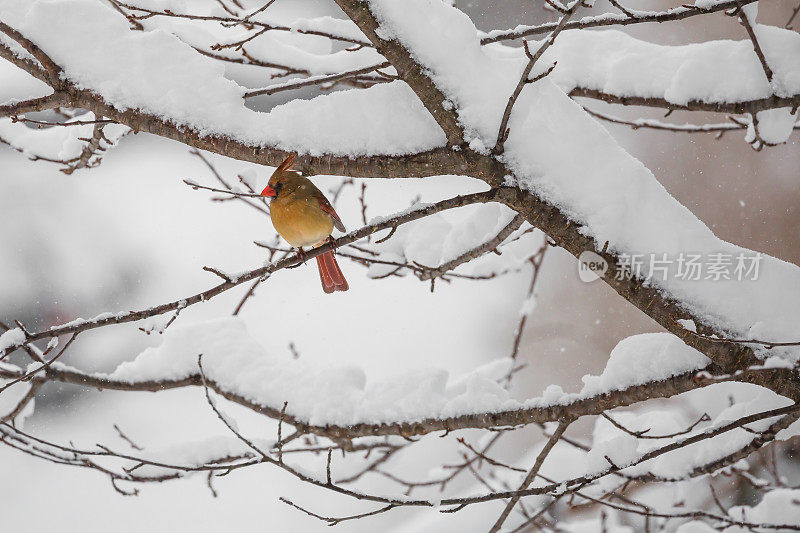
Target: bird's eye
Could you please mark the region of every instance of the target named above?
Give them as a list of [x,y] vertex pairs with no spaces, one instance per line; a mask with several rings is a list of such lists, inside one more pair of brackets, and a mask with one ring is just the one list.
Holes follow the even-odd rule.
[[273,188],[275,191],[276,197],[278,193],[279,194],[282,188],[283,184],[281,183],[277,183]]

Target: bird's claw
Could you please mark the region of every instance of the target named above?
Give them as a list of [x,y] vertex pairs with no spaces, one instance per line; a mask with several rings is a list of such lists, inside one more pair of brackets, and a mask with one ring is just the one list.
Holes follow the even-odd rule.
[[296,253],[297,258],[300,259],[300,262],[285,268],[289,268],[291,269],[296,268],[302,265],[306,264],[307,259],[307,255],[306,254],[302,249],[303,248],[298,248]]

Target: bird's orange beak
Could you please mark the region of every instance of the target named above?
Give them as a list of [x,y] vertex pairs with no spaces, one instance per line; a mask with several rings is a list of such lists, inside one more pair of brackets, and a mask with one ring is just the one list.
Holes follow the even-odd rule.
[[272,187],[268,185],[268,186],[265,187],[261,193],[261,196],[270,197],[272,198],[277,196],[277,194],[276,190]]

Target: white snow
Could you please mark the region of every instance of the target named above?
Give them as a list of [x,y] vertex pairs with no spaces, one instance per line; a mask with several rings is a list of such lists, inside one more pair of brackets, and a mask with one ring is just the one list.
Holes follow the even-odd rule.
[[754,506],[737,506],[729,509],[728,514],[735,519],[760,524],[767,524],[796,526],[800,521],[800,505],[796,504],[800,496],[800,490],[796,489],[783,488],[767,492],[759,503]]
[[206,376],[226,390],[240,394],[259,404],[279,409],[288,401],[287,413],[314,424],[336,424],[343,425],[366,421],[418,420],[424,417],[477,411],[488,406],[495,408],[511,407],[517,405],[496,382],[498,363],[492,363],[487,370],[478,369],[454,381],[445,370],[417,370],[385,380],[369,380],[363,370],[354,366],[323,366],[285,357],[270,356],[247,333],[242,323],[234,318],[225,318],[189,326],[169,328],[163,335],[163,342],[157,347],[145,349],[133,362],[122,363],[109,377],[132,382],[153,379],[179,379],[198,374],[197,359],[201,353]]
[[785,359],[778,356],[772,356],[765,359],[761,367],[766,368],[781,368],[790,369],[795,368],[795,365]]
[[665,333],[652,333],[632,336],[620,341],[612,351],[606,367],[600,376],[585,376],[582,394],[589,395],[597,394],[605,391],[622,389],[632,385],[645,383],[649,381],[663,379],[694,370],[702,369],[711,362],[708,358],[696,350],[686,345],[676,336]]
[[[383,379],[370,378],[361,367],[312,364],[303,360],[270,354],[251,338],[241,321],[235,318],[222,318],[190,325],[174,326],[164,332],[160,345],[145,349],[133,361],[123,363],[107,377],[128,382],[155,380],[178,380],[198,374],[197,358],[201,354],[206,376],[225,390],[247,398],[257,404],[279,410],[288,402],[286,413],[314,425],[347,425],[361,422],[387,423],[561,404],[701,368],[709,362],[705,356],[686,346],[676,337],[665,333],[641,335],[624,340],[612,351],[607,367],[600,376],[586,376],[580,394],[565,394],[559,389],[549,388],[543,397],[518,402],[498,382],[507,374],[513,361],[500,359],[460,376],[452,377],[447,370],[434,368],[409,370]],[[389,352],[382,357],[397,356]]]
[[697,521],[692,521],[681,525],[676,531],[676,533],[716,533],[717,530],[713,528],[707,524],[703,522]]
[[344,155],[375,154],[404,154],[427,150],[445,144],[445,136],[410,88],[398,81],[370,88],[366,98],[362,91],[343,91],[317,97],[309,101],[295,100],[275,108],[269,114],[255,114],[246,118],[254,127],[250,132],[232,133],[253,143],[273,144],[288,150],[297,149],[315,155],[330,153]]
[[139,328],[143,330],[147,333],[163,333],[170,321],[174,318],[174,313],[154,316],[143,320],[139,323]]
[[0,335],[0,352],[12,346],[19,346],[23,344],[26,338],[24,332],[19,328],[14,328],[5,332]]
[[524,300],[520,309],[520,316],[528,316],[537,308],[538,301],[535,294],[532,294]]
[[0,62],[0,78],[3,82],[0,85],[0,105],[8,105],[32,98],[42,97],[52,93],[52,89],[43,82],[31,76],[10,62],[4,60]]
[[[758,136],[765,142],[769,144],[777,144],[786,142],[793,130],[797,122],[798,116],[797,109],[793,114],[791,108],[783,108],[779,109],[774,109],[758,112],[756,115],[758,122]],[[746,142],[753,142],[756,133],[754,124],[752,120],[748,126],[746,137]]]
[[[567,92],[577,86],[623,96],[628,95],[663,98],[672,103],[684,105],[693,100],[702,100],[708,102],[733,102],[770,97],[774,89],[778,96],[791,96],[800,91],[800,36],[795,32],[771,26],[757,25],[756,31],[768,63],[775,73],[772,86],[768,82],[750,40],[719,40],[676,46],[659,45],[640,40],[618,30],[566,31],[559,35],[555,43],[540,59],[542,65],[551,65],[556,59],[559,63],[549,78]],[[530,47],[536,49],[539,43],[532,41]]]
[[89,323],[93,323],[110,318],[124,316],[127,312],[115,313],[107,312],[103,312],[90,319],[78,318],[66,323],[60,324],[56,326],[52,326],[51,329],[62,327],[71,327],[80,326]]

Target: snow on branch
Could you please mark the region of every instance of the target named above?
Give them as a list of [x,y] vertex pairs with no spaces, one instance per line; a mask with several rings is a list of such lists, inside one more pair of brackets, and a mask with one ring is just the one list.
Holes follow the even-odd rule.
[[[558,464],[566,446],[585,447],[565,436],[564,432],[572,417],[563,416],[558,427],[538,454],[533,466],[528,470],[493,460],[485,454],[497,438],[493,438],[479,450],[463,442],[474,456],[465,466],[474,473],[473,459],[483,460],[498,468],[504,478],[527,472],[526,480],[516,489],[501,489],[485,483],[489,491],[467,496],[440,496],[434,499],[359,491],[347,487],[348,480],[339,480],[332,464],[332,450],[345,448],[328,447],[327,461],[315,469],[310,470],[286,459],[289,453],[315,452],[318,448],[284,447],[296,437],[281,438],[279,423],[278,440],[268,441],[251,439],[239,430],[235,420],[221,410],[207,389],[209,376],[203,354],[195,362],[201,385],[205,388],[208,404],[223,424],[236,438],[207,440],[177,452],[119,452],[106,445],[99,445],[94,449],[83,449],[42,440],[6,423],[0,423],[2,438],[24,452],[61,464],[71,464],[96,470],[110,477],[118,491],[125,493],[126,489],[116,484],[121,481],[136,484],[171,480],[193,473],[208,473],[209,485],[212,477],[265,462],[286,471],[300,481],[353,498],[383,504],[383,508],[346,517],[326,518],[291,502],[297,508],[330,523],[370,516],[402,506],[445,507],[444,512],[454,512],[475,504],[511,498],[514,502],[537,495],[558,498],[567,493],[591,499],[598,489],[603,499],[601,480],[617,477],[628,481],[658,476],[647,469],[657,461],[686,460],[691,470],[683,477],[666,480],[675,482],[705,473],[706,465],[731,466],[730,459],[756,442],[762,445],[775,439],[789,438],[796,433],[797,403],[765,409],[764,401],[750,402],[744,411],[723,411],[708,426],[700,427],[695,423],[687,430],[663,437],[663,441],[638,450],[635,442],[620,443],[620,439],[636,438],[627,435],[611,438],[600,435],[586,453],[570,461],[578,468],[551,473],[553,463]],[[348,444],[349,452],[385,448],[384,458],[397,453],[407,446],[390,441],[367,441],[362,444]],[[140,360],[117,372],[148,373],[165,361],[154,361],[155,349],[142,354]],[[683,513],[674,517],[711,518],[732,524],[748,524],[746,517]],[[363,467],[357,477],[369,473],[381,474],[379,458]],[[239,355],[249,350],[246,341],[236,346]],[[171,367],[179,375],[185,360],[181,355],[179,365]],[[734,439],[723,442],[718,438],[733,433]],[[466,387],[488,375],[468,379]],[[231,325],[218,323],[216,333]],[[345,379],[349,384],[345,391],[352,390],[353,379]],[[190,344],[194,341],[194,334],[183,339]],[[532,483],[537,474],[544,481]],[[556,457],[548,465],[547,457]],[[498,522],[504,521],[507,511]],[[652,415],[649,420],[660,420]]]
[[[433,432],[472,428],[509,427],[602,413],[606,409],[629,405],[648,398],[667,397],[726,381],[749,381],[755,377],[780,375],[785,369],[764,369],[747,371],[734,376],[717,377],[696,373],[710,364],[708,359],[670,334],[637,335],[621,342],[612,352],[605,370],[598,376],[584,376],[581,392],[565,393],[559,386],[550,386],[541,397],[520,401],[512,399],[499,382],[508,375],[510,359],[501,359],[458,378],[450,378],[444,369],[393,376],[387,381],[370,379],[357,367],[321,366],[266,353],[247,333],[242,323],[232,317],[167,330],[159,347],[146,349],[134,361],[121,364],[112,374],[91,374],[53,362],[34,381],[54,381],[112,390],[153,391],[205,384],[227,399],[270,417],[290,424],[302,432],[338,439],[385,435],[413,436]],[[201,379],[196,363],[198,352],[203,354],[205,374]],[[1,374],[13,380],[22,375],[6,370]]]
[[[366,100],[358,93],[339,93],[308,102],[294,101],[269,113],[260,113],[246,108],[242,99],[245,90],[224,77],[224,66],[199,55],[189,46],[162,32],[130,32],[121,17],[110,8],[92,0],[73,0],[53,6],[16,4],[3,7],[3,16],[37,41],[53,58],[72,85],[71,103],[78,108],[90,98],[96,100],[97,112],[101,103],[110,103],[115,112],[97,113],[114,118],[127,110],[189,128],[202,138],[213,136],[234,139],[256,151],[264,147],[276,147],[318,155],[401,155],[421,152],[443,145],[441,135],[407,87],[396,84],[376,88]],[[76,90],[92,91],[85,99],[77,97]],[[129,118],[126,122],[135,129],[148,129],[145,125],[132,123]],[[97,31],[85,32],[86,24],[92,25]],[[99,40],[105,43],[102,49],[94,45]],[[303,120],[308,116],[316,116],[314,121]]]
[[[701,0],[692,4],[686,4],[660,12],[652,11],[629,11],[625,13],[604,13],[600,15],[587,16],[567,23],[565,29],[569,30],[585,29],[606,26],[622,26],[649,23],[659,23],[682,20],[692,17],[711,13],[728,11],[757,2],[757,0],[719,0],[705,1]],[[509,30],[493,30],[482,37],[481,44],[488,44],[543,34],[553,31],[558,23],[553,22],[532,26],[521,25]]]
[[[263,162],[263,148],[342,156],[416,154],[443,146],[443,138],[411,91],[397,83],[363,92],[340,93],[308,102],[294,101],[267,114],[248,110],[241,101],[242,89],[224,78],[220,66],[196,54],[192,48],[167,35],[126,31],[124,22],[114,11],[95,2],[74,0],[75,6],[59,18],[54,10],[19,5],[4,12],[9,21],[31,12],[23,29],[45,48],[58,47],[61,51],[53,61],[78,88],[93,91],[91,98],[71,98],[73,105],[84,105],[97,114],[123,120],[118,110],[136,109],[135,115],[123,117],[134,130],[151,131],[187,140],[187,132],[170,134],[169,128],[146,118],[152,115],[189,128],[200,138],[192,143],[197,147],[214,149],[218,144],[210,141],[219,136],[232,138],[243,145],[237,157]],[[552,75],[559,85],[575,94],[633,103],[710,108],[739,113],[795,104],[794,82],[779,82],[797,67],[782,64],[786,53],[772,59],[780,90],[774,97],[752,84],[750,93],[726,94],[726,85],[719,86],[719,75],[687,85],[673,76],[669,71],[689,61],[700,74],[740,68],[744,62],[718,66],[720,58],[738,57],[732,41],[677,47],[650,45],[615,32],[567,32],[551,53],[560,61]],[[609,48],[623,50],[639,65],[641,56],[651,58],[658,74],[646,77],[661,85],[642,91],[619,85],[612,87],[593,73],[602,72],[621,81],[614,68],[627,68],[617,55],[605,51]],[[118,61],[109,63],[99,56],[92,37],[79,31],[87,21],[98,24],[104,41],[114,48]],[[780,29],[758,27],[767,57],[773,42],[781,42],[781,46],[795,46],[785,40],[795,33]],[[352,71],[332,69],[335,74],[320,79],[332,81],[356,75],[369,66]],[[161,65],[158,69],[147,67],[147,75],[130,68],[130,64]],[[770,143],[780,142],[782,133],[760,133]],[[112,102],[115,113],[102,113],[103,102]],[[137,60],[133,56],[149,50],[154,57]],[[762,120],[761,130],[772,129],[772,121]],[[675,93],[670,84],[684,88],[682,94]],[[288,84],[299,87],[317,80]],[[51,30],[51,24],[59,24],[60,31]],[[738,70],[730,79],[742,79]],[[448,133],[451,142],[459,143],[456,137]],[[302,120],[306,116],[315,116],[315,121]],[[343,130],[345,124],[359,125]],[[617,67],[604,63],[610,59]],[[731,87],[749,87],[746,83]],[[365,118],[360,121],[354,112]]]
[[774,84],[767,80],[750,41],[713,41],[677,46],[658,45],[639,40],[615,30],[595,32],[564,32],[550,51],[544,55],[543,61],[549,64],[557,59],[558,65],[550,78],[567,92],[577,90],[590,95],[591,91],[614,96],[621,101],[626,98],[640,98],[644,106],[649,98],[655,102],[660,99],[677,109],[695,109],[739,113],[775,107],[791,107],[797,102],[800,86],[796,74],[800,66],[797,55],[800,50],[800,34],[785,29],[762,25],[756,25],[761,46],[774,71]]
[[234,16],[223,16],[208,14],[181,13],[174,10],[154,9],[117,0],[111,0],[113,4],[128,11],[127,15],[130,20],[139,22],[159,17],[214,22],[228,24],[234,27],[248,25],[263,30],[295,33],[325,37],[334,40],[368,47],[372,46],[358,29],[351,21],[334,18],[329,16],[321,17],[297,19],[285,24],[269,18],[269,13],[255,17],[260,14],[255,12],[247,16],[239,18]]

